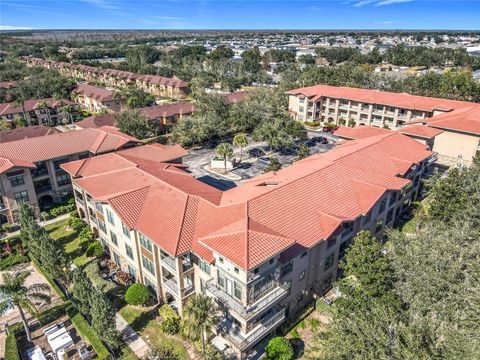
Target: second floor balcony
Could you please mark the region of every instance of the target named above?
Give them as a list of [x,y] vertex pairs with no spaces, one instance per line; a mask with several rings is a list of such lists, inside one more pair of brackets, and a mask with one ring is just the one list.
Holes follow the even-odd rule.
[[247,305],[241,303],[223,290],[219,285],[215,283],[214,279],[212,279],[206,282],[206,290],[219,302],[226,307],[232,310],[243,318],[245,319],[249,319],[258,314],[263,310],[276,303],[285,296],[288,294],[288,284],[282,284],[278,283],[265,293],[260,296],[251,304]]

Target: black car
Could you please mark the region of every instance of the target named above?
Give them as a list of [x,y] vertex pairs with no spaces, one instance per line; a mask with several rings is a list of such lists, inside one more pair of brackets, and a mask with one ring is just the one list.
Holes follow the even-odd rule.
[[253,157],[257,157],[257,158],[261,157],[265,155],[265,153],[262,149],[258,148],[252,148],[248,150],[248,154]]
[[287,155],[285,156],[291,155],[295,155],[297,151],[295,147],[282,147],[279,152],[283,155]]
[[307,145],[310,146],[314,146],[319,143],[322,144],[328,144],[328,139],[324,137],[318,136],[316,137],[312,137],[312,138],[308,140]]

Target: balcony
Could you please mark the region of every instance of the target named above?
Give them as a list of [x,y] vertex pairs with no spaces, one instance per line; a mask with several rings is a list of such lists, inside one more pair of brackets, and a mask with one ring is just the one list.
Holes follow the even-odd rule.
[[177,271],[176,268],[175,259],[169,256],[167,256],[162,253],[161,256],[161,262],[169,267],[169,269],[170,269],[175,272]]
[[179,294],[179,290],[178,285],[175,279],[174,278],[170,278],[168,279],[164,277],[161,279],[164,281],[162,281],[165,286],[173,295],[177,295]]
[[275,303],[282,298],[288,293],[288,284],[277,285],[273,287],[267,292],[253,303],[249,305],[245,305],[240,303],[227,293],[215,283],[214,279],[212,279],[206,282],[206,290],[211,293],[218,301],[228,308],[232,310],[245,319],[249,319],[267,307]]
[[244,350],[267,334],[281,324],[285,318],[285,309],[274,312],[261,321],[256,327],[246,334],[242,333],[241,329],[231,321],[226,318],[222,320],[219,326],[219,329],[223,337],[236,345],[240,350]]
[[45,185],[41,186],[35,187],[35,191],[37,194],[41,194],[42,193],[51,191],[52,189],[51,185]]
[[44,176],[49,175],[48,169],[46,168],[36,168],[38,169],[31,170],[32,177],[35,178],[41,177]]

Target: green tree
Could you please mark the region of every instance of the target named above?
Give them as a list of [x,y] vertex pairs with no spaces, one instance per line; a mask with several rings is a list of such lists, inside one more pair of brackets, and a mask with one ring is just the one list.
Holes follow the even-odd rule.
[[215,151],[217,155],[223,158],[224,162],[224,172],[227,173],[227,161],[233,154],[233,150],[230,144],[226,143],[222,143],[217,146]]
[[278,158],[270,158],[270,162],[268,166],[265,168],[264,173],[273,172],[280,170],[282,166]]
[[120,335],[113,324],[115,324],[115,310],[112,304],[100,290],[94,290],[90,298],[91,304],[90,313],[92,320],[92,326],[95,331],[100,337],[104,341],[110,346],[115,349],[118,349],[120,345]]
[[233,145],[239,147],[240,149],[240,157],[239,162],[243,161],[242,160],[242,149],[248,145],[248,139],[245,133],[239,133],[235,135],[233,139]]
[[27,123],[24,117],[20,115],[16,115],[14,118],[13,123],[16,129],[17,128],[23,128],[27,126]]
[[273,337],[268,343],[265,349],[266,359],[273,360],[294,360],[294,350],[292,345],[289,340],[282,337]]
[[218,322],[218,318],[215,314],[215,306],[211,298],[202,294],[194,294],[188,299],[188,303],[184,310],[184,318],[182,321],[182,332],[195,341],[200,336],[202,343],[202,356],[205,352],[207,334]]
[[151,137],[155,134],[155,130],[153,125],[151,121],[143,114],[136,110],[130,110],[128,111],[123,111],[115,114],[114,117],[116,126],[123,132],[138,139],[143,139]]
[[149,299],[150,297],[150,291],[145,285],[137,283],[133,283],[135,284],[130,285],[125,294],[125,300],[128,304],[133,305],[145,305]]
[[260,52],[258,48],[255,47],[242,53],[241,57],[242,57],[244,65],[246,71],[250,73],[255,74],[261,69],[261,65],[262,57]]
[[78,268],[73,271],[72,277],[73,283],[73,290],[72,292],[73,296],[76,301],[75,303],[78,309],[82,314],[86,315],[90,313],[92,302],[92,295],[95,290],[91,281],[83,269]]
[[297,154],[297,160],[300,160],[305,158],[309,156],[310,154],[310,150],[307,144],[301,144],[298,149]]
[[25,312],[35,315],[37,314],[37,310],[34,301],[39,301],[47,303],[50,303],[51,299],[49,295],[50,287],[46,284],[34,284],[29,286],[25,285],[25,279],[29,276],[29,272],[20,272],[15,274],[5,273],[2,274],[2,284],[0,284],[0,315],[4,315],[8,311],[14,308],[18,310],[29,342],[32,342],[31,334],[29,328],[27,320],[25,316]]

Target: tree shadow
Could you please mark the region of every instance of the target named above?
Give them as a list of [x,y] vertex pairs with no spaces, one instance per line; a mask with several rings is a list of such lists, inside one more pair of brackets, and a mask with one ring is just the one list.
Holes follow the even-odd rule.
[[305,344],[303,340],[301,339],[292,339],[290,340],[294,348],[295,358],[296,359],[300,359],[304,354],[305,348]]
[[148,312],[142,312],[130,325],[135,331],[140,332],[145,329],[149,322],[155,319],[151,311],[146,311]]

